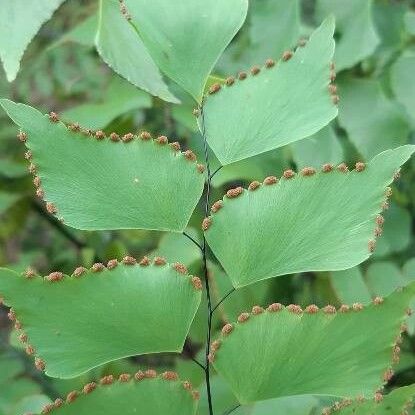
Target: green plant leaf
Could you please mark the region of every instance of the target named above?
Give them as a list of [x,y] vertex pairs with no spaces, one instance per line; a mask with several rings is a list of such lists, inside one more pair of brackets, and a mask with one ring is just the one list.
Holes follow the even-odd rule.
[[194,415],[197,408],[198,396],[192,389],[190,383],[180,381],[174,372],[165,372],[161,375],[157,375],[153,370],[138,373],[134,375],[122,374],[117,382],[112,375],[102,378],[100,384],[93,382],[86,385],[82,391],[74,391],[68,394],[65,402],[59,399],[55,406],[51,405],[51,412],[61,415],[116,415],[120,414],[127,415],[145,414]]
[[17,193],[12,193],[1,191],[0,192],[0,215],[4,213],[6,211],[18,201],[22,196],[21,194]]
[[382,415],[409,414],[408,409],[412,407],[413,399],[415,392],[415,385],[411,385],[395,389],[391,392],[382,398],[378,394],[376,399],[372,399],[361,401],[357,399],[355,401],[351,400],[347,400],[335,404],[332,408],[336,415]]
[[267,178],[261,187],[257,181],[255,190],[234,189],[229,191],[219,207],[213,206],[214,215],[204,221],[205,234],[209,245],[230,278],[234,287],[238,288],[266,278],[303,271],[334,271],[350,268],[367,259],[374,248],[375,241],[376,215],[381,212],[386,196],[386,187],[392,182],[394,173],[407,161],[415,150],[415,146],[408,145],[381,153],[366,165],[363,171],[347,171],[335,169],[329,172],[306,169],[297,175],[287,170],[275,185],[276,178]]
[[149,2],[145,0],[126,0],[125,4],[132,19],[131,21],[158,67],[170,78],[193,96],[196,100],[200,101],[207,79],[219,57],[240,28],[245,20],[248,7],[248,0],[189,0],[178,2],[173,2],[169,0],[156,0]]
[[407,210],[396,205],[392,205],[385,213],[385,225],[383,233],[376,250],[374,254],[375,257],[379,257],[405,250],[409,245],[411,241],[411,215]]
[[19,414],[25,414],[32,413],[41,412],[45,405],[51,404],[51,400],[48,396],[41,394],[37,394],[26,396],[22,399],[14,406],[12,411],[11,411],[10,415]]
[[335,63],[338,71],[352,67],[373,53],[380,42],[372,17],[372,0],[350,0],[346,2],[341,0],[317,0],[317,14],[321,19],[332,13],[336,16],[336,24],[339,34],[339,39],[336,43]]
[[27,133],[26,145],[32,153],[32,163],[36,165],[36,173],[40,179],[40,186],[49,205],[49,211],[57,210],[57,215],[64,220],[67,225],[80,229],[90,230],[103,229],[131,229],[135,228],[160,230],[183,231],[202,193],[204,185],[204,175],[199,172],[200,165],[194,164],[193,153],[181,153],[168,145],[161,145],[156,140],[146,139],[135,139],[129,142],[114,142],[108,138],[98,141],[79,132],[70,131],[62,122],[53,122],[32,107],[6,100],[1,100],[1,104],[13,121]]
[[296,165],[302,166],[306,165],[330,163],[337,164],[341,163],[344,159],[343,149],[332,127],[330,125],[325,127],[311,137],[302,140],[294,143],[291,146],[294,162],[295,160]]
[[[359,267],[355,267],[342,271],[338,271],[331,273],[331,282],[335,292],[340,302],[348,304],[356,302],[367,304],[371,302],[371,296],[369,291],[363,278],[363,276]],[[380,295],[383,293],[377,293]]]
[[415,52],[408,52],[403,54],[396,60],[391,68],[391,85],[397,100],[404,106],[415,125],[415,86],[413,82],[413,74],[415,70]]
[[113,120],[119,116],[129,111],[148,108],[151,108],[151,97],[146,93],[137,89],[132,85],[115,75],[100,102],[83,104],[62,112],[62,119],[69,121],[75,120],[81,125],[86,125],[92,129],[101,129],[107,126]]
[[[190,266],[202,258],[201,250],[189,239],[185,235],[174,233],[166,233],[160,238],[158,246],[153,252],[153,255],[169,258],[175,257],[174,258],[187,266]],[[193,228],[187,228],[186,233],[201,244],[200,237],[197,231]]]
[[250,48],[247,48],[246,53],[251,55],[250,62],[258,62],[257,58],[262,61],[272,56],[278,56],[283,53],[285,49],[295,45],[299,39],[301,22],[300,15],[301,11],[300,2],[297,0],[287,2],[283,0],[262,0],[251,2],[249,33],[251,43]]
[[397,265],[390,261],[378,261],[370,264],[366,272],[366,282],[372,294],[376,295],[385,296],[390,295],[393,291],[410,283],[412,280],[406,280]]
[[201,299],[200,280],[187,275],[183,269],[173,266],[147,262],[136,266],[134,258],[126,257],[121,264],[109,265],[111,269],[95,264],[91,270],[77,269],[71,278],[60,273],[53,273],[45,278],[25,278],[12,270],[0,269],[0,291],[5,303],[13,307],[14,313],[34,351],[39,366],[39,358],[44,364],[47,374],[52,377],[68,378],[76,376],[105,363],[124,357],[155,352],[180,352]]
[[[365,158],[370,158],[382,151],[391,148],[404,144],[408,141],[408,136],[410,131],[410,127],[400,107],[397,103],[386,98],[379,84],[376,80],[360,79],[346,79],[338,84],[341,98],[339,114],[339,121],[342,127],[346,130],[351,141]],[[364,118],[361,114],[365,114]]]
[[250,76],[243,80],[237,80],[234,85],[223,87],[213,95],[209,96],[204,103],[203,111],[199,117],[199,125],[202,131],[204,126],[208,143],[221,163],[225,165],[292,143],[315,133],[327,124],[337,115],[337,108],[333,103],[328,90],[330,79],[330,64],[334,51],[334,20],[330,17],[314,32],[306,46],[298,49],[289,61],[282,60],[273,67],[264,66],[259,74]]
[[98,14],[94,13],[85,19],[63,35],[63,36],[51,45],[49,46],[49,50],[55,47],[60,46],[64,44],[73,42],[83,46],[91,48],[94,47],[95,38],[98,25]]
[[170,92],[161,75],[157,67],[137,34],[120,13],[118,0],[100,0],[100,12],[99,17],[98,30],[95,41],[97,50],[104,62],[109,66],[117,73],[131,83],[153,95],[157,96],[166,101],[174,103],[179,103],[178,99]]
[[310,306],[303,311],[297,306],[292,305],[284,308],[279,304],[275,304],[266,310],[254,308],[253,313],[244,315],[247,320],[223,327],[219,343],[214,344],[215,354],[211,357],[215,370],[224,377],[241,403],[246,403],[278,397],[308,394],[330,395],[347,397],[361,395],[369,398],[379,389],[390,372],[392,359],[397,357],[401,328],[406,316],[405,311],[415,293],[415,283],[394,294],[367,307],[356,304],[347,311],[343,308],[336,313],[334,306],[330,306],[319,311],[315,306]]
[[8,81],[11,82],[15,79],[20,67],[20,61],[26,48],[43,24],[50,19],[55,10],[62,4],[64,0],[39,0],[31,2],[24,0],[4,0],[2,3],[2,11],[0,15],[0,57],[4,67]]

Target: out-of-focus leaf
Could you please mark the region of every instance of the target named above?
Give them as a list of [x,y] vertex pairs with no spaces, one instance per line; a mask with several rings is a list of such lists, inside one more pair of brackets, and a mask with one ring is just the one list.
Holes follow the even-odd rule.
[[63,35],[57,42],[50,46],[50,48],[54,47],[59,46],[65,43],[72,42],[88,47],[93,47],[97,30],[98,24],[98,14],[93,14],[87,18],[68,32]]
[[[250,309],[255,305],[264,303],[270,287],[269,279],[242,288],[237,292],[230,295],[221,305],[219,311],[222,315],[223,321],[231,321],[236,320],[241,311],[244,310]],[[214,285],[217,302],[227,294],[233,288],[229,278],[218,266],[212,263],[208,266],[210,271]]]
[[[35,351],[38,368],[40,358],[47,374],[52,377],[69,378],[74,377],[102,364],[132,355],[171,351],[180,352],[201,299],[201,291],[192,277],[177,270],[168,264],[163,265],[149,264],[134,265],[129,257],[128,262],[109,269],[102,266],[98,271],[82,269],[74,272],[73,276],[63,278],[63,274],[52,273],[47,279],[39,278],[27,279],[13,271],[1,269],[0,276],[0,291],[5,303],[12,307],[28,338]],[[49,279],[60,278],[54,282]]]
[[387,261],[381,261],[370,264],[366,273],[366,280],[369,287],[374,296],[376,295],[384,297],[389,295],[398,288],[406,285],[410,282],[405,280],[399,268],[395,263]]
[[184,230],[203,191],[204,177],[192,154],[188,156],[176,150],[165,142],[161,143],[146,136],[143,140],[133,135],[126,141],[114,142],[108,138],[98,140],[81,132],[71,131],[61,122],[53,122],[34,108],[3,99],[1,103],[15,123],[27,133],[26,145],[32,153],[32,161],[36,166],[36,170],[45,199],[50,203],[49,211],[63,218],[67,225],[83,230],[133,229],[169,230],[179,232]]
[[242,180],[249,181],[258,180],[269,175],[275,174],[275,172],[282,170],[288,167],[288,163],[282,150],[275,150],[265,153],[227,165],[223,166],[213,178],[212,181],[213,186],[218,187],[224,185],[225,183],[237,180]]
[[207,97],[198,120],[200,129],[205,129],[208,143],[223,166],[291,143],[316,133],[337,115],[337,107],[333,104],[328,88],[330,81],[330,64],[334,51],[334,20],[329,18],[314,32],[306,46],[298,49],[289,61],[281,61],[271,68],[262,67],[259,74],[250,76],[243,80],[235,81],[234,85],[224,87],[213,95]]
[[245,320],[224,328],[213,358],[213,364],[217,372],[224,377],[241,403],[246,403],[278,397],[309,394],[330,395],[341,397],[358,396],[371,397],[383,384],[382,375],[391,367],[394,341],[400,334],[402,322],[405,320],[406,310],[415,293],[415,283],[403,290],[396,292],[384,300],[382,305],[373,304],[360,311],[335,312],[331,307],[329,312],[317,311],[314,305],[311,311],[299,311],[297,307],[292,308],[275,305],[265,311],[261,310],[245,316]]
[[406,279],[410,280],[411,281],[415,280],[415,258],[410,258],[404,265],[402,271]]
[[9,178],[19,178],[28,174],[26,166],[22,163],[18,163],[14,161],[7,158],[3,158],[5,159],[0,159],[0,176],[6,177]]
[[415,125],[415,84],[414,80],[415,66],[415,53],[407,52],[400,56],[393,65],[391,69],[391,82],[392,88],[397,100],[404,106]]
[[343,161],[343,149],[332,127],[329,125],[310,137],[292,144],[291,147],[294,161],[298,166],[317,165],[327,163],[338,164]]
[[86,104],[81,104],[62,113],[62,119],[73,122],[75,121],[82,125],[92,129],[101,129],[107,126],[113,120],[117,117],[129,111],[149,108],[151,105],[151,97],[146,93],[137,89],[127,82],[116,76],[113,79],[102,99],[100,103]]
[[4,213],[7,210],[12,206],[21,198],[21,194],[17,193],[10,193],[2,191],[0,191],[0,214]]
[[[193,393],[173,374],[167,372],[162,375],[154,377],[149,376],[137,381],[133,375],[125,374],[124,381],[110,383],[98,385],[94,382],[94,386],[87,385],[91,393],[74,392],[79,396],[72,401],[66,402],[58,408],[54,409],[53,413],[60,415],[130,415],[143,414],[195,415],[198,402]],[[172,374],[174,378],[170,378]]]
[[133,23],[136,28],[153,59],[162,71],[196,99],[200,102],[207,79],[220,55],[241,27],[246,17],[248,6],[248,0],[183,0],[179,2],[173,2],[169,0],[153,0],[149,2],[145,0],[124,0]]
[[[156,249],[153,253],[153,255],[169,258],[174,258],[187,266],[190,266],[201,258],[201,251],[192,241],[182,234],[174,233],[167,233],[162,236]],[[190,236],[200,243],[200,237],[196,230],[192,228],[188,228],[184,231]]]
[[373,53],[380,41],[376,29],[372,20],[372,0],[350,0],[346,1],[340,0],[317,0],[317,14],[322,18],[333,12],[336,18],[336,27],[339,34],[339,38],[336,42],[335,63],[338,71],[352,67]]
[[398,206],[392,204],[392,206],[385,213],[385,224],[382,237],[379,239],[377,248],[374,254],[375,258],[402,251],[409,246],[411,239],[411,216],[407,210]]
[[234,287],[239,288],[263,279],[292,273],[310,271],[335,271],[350,268],[360,263],[369,257],[374,248],[375,240],[376,216],[381,212],[386,196],[386,188],[393,180],[393,176],[403,163],[407,161],[415,150],[415,146],[408,145],[380,153],[368,163],[363,171],[342,172],[336,169],[330,172],[307,170],[301,174],[281,178],[276,184],[274,178],[267,184],[248,190],[241,188],[227,193],[228,197],[219,202],[219,209],[214,209],[211,217],[204,222],[205,234],[209,245],[230,278]]
[[413,36],[415,36],[415,11],[411,10],[408,10],[405,15],[404,19],[406,31]]
[[[16,415],[13,409],[21,400],[27,396],[36,394],[40,394],[41,391],[39,386],[33,381],[29,379],[23,377],[21,378],[15,379],[0,385],[1,390],[0,399],[0,414],[9,415]],[[19,415],[22,413],[18,413]]]
[[40,413],[45,406],[51,403],[51,399],[47,396],[42,394],[37,394],[31,395],[25,397],[18,402],[14,407],[10,414],[11,415],[36,413]]
[[410,129],[406,118],[402,113],[401,108],[394,102],[387,99],[381,90],[380,86],[376,80],[360,79],[346,79],[339,84],[340,94],[341,98],[339,112],[339,121],[341,125],[347,132],[350,139],[360,153],[366,158],[370,158],[384,150],[396,147],[407,142]]
[[331,282],[335,292],[340,302],[347,304],[352,304],[357,302],[365,304],[369,304],[372,298],[364,280],[361,271],[359,267],[354,267],[347,270],[338,271],[331,273]]
[[157,96],[166,101],[175,103],[179,102],[169,90],[162,77],[157,67],[137,34],[120,13],[118,0],[100,0],[100,9],[98,30],[95,42],[97,50],[103,60],[117,73],[126,79],[131,83],[153,95]]
[[50,19],[55,10],[62,4],[64,0],[38,0],[34,1],[18,0],[3,0],[1,5],[0,22],[0,57],[5,70],[7,79],[11,82],[15,79],[20,67],[20,61],[26,48],[43,24]]
[[252,63],[258,63],[264,61],[268,58],[280,56],[284,51],[297,44],[300,36],[300,1],[294,0],[287,2],[284,0],[256,0],[251,2],[249,33],[251,43],[247,52],[251,54],[250,59]]

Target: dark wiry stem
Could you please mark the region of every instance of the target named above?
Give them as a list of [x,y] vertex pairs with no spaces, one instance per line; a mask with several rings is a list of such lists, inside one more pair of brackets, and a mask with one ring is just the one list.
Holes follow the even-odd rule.
[[211,312],[213,314],[218,307],[234,292],[235,292],[235,288],[232,288],[229,292],[224,295],[221,299],[213,308]]
[[[207,263],[207,245],[205,236],[203,233],[203,239],[202,250],[205,282],[208,313],[207,314],[207,321],[208,325],[206,342],[205,357],[205,374],[207,395],[209,411],[209,415],[214,415],[212,401],[210,379],[210,372],[209,359],[211,338],[212,318],[212,305],[210,291],[208,270]],[[211,179],[211,173],[209,160],[208,149],[205,131],[205,125],[203,103],[200,108],[201,122],[201,130],[204,146],[205,160],[207,171],[207,182],[205,204],[205,217],[209,217],[210,201]]]
[[228,415],[235,411],[236,410],[242,405],[239,404],[235,406],[229,410],[224,413],[224,415]]

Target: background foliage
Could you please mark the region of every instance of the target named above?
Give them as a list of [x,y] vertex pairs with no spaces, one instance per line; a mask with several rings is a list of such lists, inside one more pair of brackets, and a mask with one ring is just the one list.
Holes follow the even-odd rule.
[[[415,143],[415,7],[411,1],[373,0],[304,0],[251,0],[248,17],[242,29],[221,58],[213,73],[220,78],[248,69],[270,57],[276,57],[305,37],[331,12],[336,16],[336,63],[338,88],[341,99],[338,118],[314,136],[293,144],[224,167],[214,178],[213,200],[220,198],[226,190],[275,173],[289,167],[317,166],[326,162],[338,163],[344,161],[351,164],[360,159],[367,160],[382,151],[407,143]],[[155,73],[150,85],[143,85],[140,72],[154,70],[150,63],[139,67],[126,59],[128,52],[116,58],[121,71],[128,70],[133,83],[170,101],[181,100],[181,105],[169,103],[137,89],[119,77],[106,65],[105,34],[111,24],[115,31],[118,23],[104,14],[97,18],[98,4],[73,0],[64,3],[38,33],[26,51],[16,81],[8,83],[4,72],[0,72],[0,96],[35,106],[44,112],[57,110],[65,120],[76,121],[91,128],[122,133],[144,129],[166,135],[202,155],[202,145],[192,111],[193,101]],[[103,261],[128,254],[140,257],[150,252],[183,262],[193,274],[200,274],[201,259],[199,250],[181,234],[165,234],[153,231],[77,231],[64,227],[45,211],[34,195],[32,182],[23,159],[23,148],[15,141],[16,128],[1,111],[0,119],[0,264],[20,272],[30,265],[44,275],[57,269],[69,273],[78,265],[90,266],[99,259]],[[397,287],[415,279],[415,159],[411,160],[405,167],[392,195],[393,205],[387,212],[384,233],[373,256],[359,267],[332,273],[302,273],[259,282],[244,288],[221,307],[215,325],[215,330],[253,305],[274,302],[324,305],[328,303],[369,302],[372,293],[388,295]],[[203,372],[189,359],[202,353],[206,324],[202,313],[197,314],[181,357],[170,354],[146,355],[109,364],[72,380],[49,379],[33,369],[33,364],[21,348],[7,318],[7,310],[4,306],[0,311],[0,415],[11,415],[37,411],[51,399],[81,386],[91,379],[109,372],[119,373],[135,371],[138,367],[149,366],[162,370],[175,368],[196,386],[203,384]],[[415,383],[415,321],[410,321],[409,332],[402,347],[401,363],[390,383],[390,388]],[[326,403],[311,396],[291,402],[285,398],[278,403],[288,415],[311,414]],[[221,379],[213,377],[214,406],[218,415],[237,402]],[[211,263],[210,268],[215,297],[219,298],[232,287],[217,264]],[[203,212],[197,208],[186,231],[198,240]],[[276,408],[269,402],[244,412],[259,415]],[[206,403],[203,395],[198,413],[206,414]],[[7,36],[0,31],[0,46]],[[100,35],[94,47],[97,26]]]

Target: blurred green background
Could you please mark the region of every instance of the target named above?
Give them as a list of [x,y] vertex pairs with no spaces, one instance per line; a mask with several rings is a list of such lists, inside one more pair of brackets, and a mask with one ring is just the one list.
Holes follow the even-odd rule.
[[[278,58],[284,50],[295,47],[300,39],[305,38],[330,12],[336,16],[336,58],[337,82],[340,98],[339,117],[316,135],[289,146],[222,168],[213,179],[213,200],[219,199],[229,188],[274,174],[279,176],[283,169],[343,162],[351,163],[369,159],[381,151],[406,143],[415,143],[415,5],[414,1],[370,0],[251,0],[248,19],[240,32],[218,62],[214,75],[223,78],[262,63],[269,57]],[[16,80],[9,84],[0,68],[0,96],[30,104],[45,112],[58,111],[64,120],[79,122],[83,127],[121,133],[143,129],[180,141],[182,147],[194,150],[202,161],[202,143],[192,112],[194,102],[175,86],[169,85],[182,104],[170,104],[141,91],[118,76],[102,61],[94,46],[97,4],[93,1],[70,0],[65,2],[41,29],[26,51]],[[0,264],[23,272],[29,265],[44,275],[57,269],[70,274],[77,265],[91,266],[96,260],[104,261],[129,254],[139,257],[151,253],[185,263],[195,275],[201,274],[201,257],[198,248],[182,235],[148,231],[84,232],[65,227],[48,214],[34,195],[34,189],[23,155],[25,150],[16,139],[16,127],[0,112]],[[373,256],[359,267],[340,272],[291,275],[261,282],[243,289],[229,298],[220,309],[214,324],[215,330],[253,305],[275,302],[323,305],[370,301],[372,294],[386,295],[397,287],[415,279],[415,159],[403,169],[401,180],[395,184],[390,208],[385,214],[385,229]],[[37,371],[15,337],[5,307],[0,308],[0,415],[11,415],[38,411],[45,403],[104,374],[138,370],[144,367],[175,368],[183,378],[189,378],[195,386],[201,385],[202,397],[199,414],[207,413],[203,390],[203,372],[190,359],[201,356],[205,334],[205,304],[201,304],[182,355],[148,355],[111,364],[69,381],[50,379]],[[400,363],[390,384],[390,388],[415,382],[415,321],[410,321]],[[220,414],[237,403],[220,378],[213,377],[213,391],[216,414]],[[210,271],[215,298],[219,298],[231,288],[229,280],[212,257]],[[203,211],[200,205],[191,220],[187,232],[198,240]],[[304,414],[316,413],[322,403],[315,399],[304,402]]]

